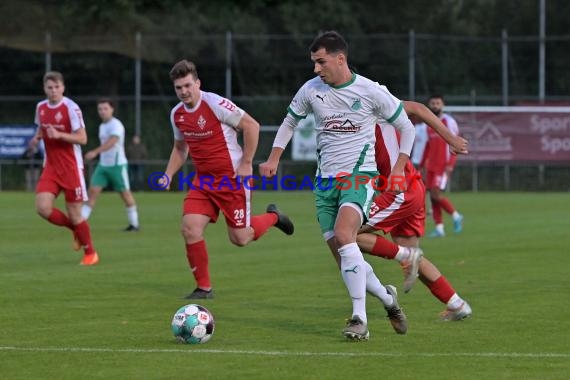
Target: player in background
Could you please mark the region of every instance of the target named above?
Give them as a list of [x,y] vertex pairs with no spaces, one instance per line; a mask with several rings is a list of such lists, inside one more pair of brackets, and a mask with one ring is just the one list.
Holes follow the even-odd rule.
[[[445,320],[460,320],[470,316],[472,312],[470,305],[460,297],[445,277],[441,274],[436,266],[424,256],[419,254],[419,240],[424,234],[425,212],[425,188],[420,175],[409,161],[405,168],[407,191],[403,193],[382,192],[375,197],[367,224],[361,229],[357,239],[359,247],[365,252],[388,259],[394,259],[401,263],[405,276],[404,291],[409,292],[419,273],[419,278],[436,298],[446,305],[446,309],[440,316]],[[376,158],[379,172],[386,177],[390,174],[399,150],[399,137],[397,131],[390,125],[382,121],[376,130]],[[449,144],[453,154],[468,154],[466,140],[450,132],[442,122],[423,105],[415,102],[405,101],[404,108],[407,114],[419,118],[425,122]],[[391,234],[392,242],[382,236],[372,233],[374,230]]]
[[[428,128],[428,139],[420,167],[425,168],[426,174],[426,186],[429,192],[432,208],[432,216],[435,223],[435,230],[428,235],[431,237],[445,237],[445,232],[442,214],[442,209],[452,216],[454,224],[454,232],[458,233],[462,231],[464,217],[458,212],[450,201],[444,196],[444,192],[448,185],[456,160],[456,156],[450,153],[449,147],[445,140],[440,137],[433,129]],[[454,135],[458,135],[458,127],[454,118],[443,112],[444,103],[444,99],[442,95],[431,95],[428,101],[428,107],[443,123]]]
[[[174,144],[164,177],[160,179],[160,184],[169,190],[170,180],[186,161],[187,157],[191,157],[196,173],[193,183],[184,200],[182,226],[182,234],[185,242],[187,259],[197,284],[197,288],[185,298],[189,299],[212,298],[213,294],[208,266],[208,254],[204,237],[204,232],[208,224],[216,222],[220,211],[225,217],[230,242],[240,247],[260,238],[273,225],[288,235],[294,234],[294,226],[290,219],[279,211],[274,204],[267,205],[266,213],[255,216],[251,215],[251,196],[250,187],[238,182],[252,175],[252,163],[258,142],[259,134],[259,123],[243,110],[227,99],[213,93],[201,91],[201,83],[194,63],[183,59],[175,64],[170,71],[170,77],[173,83],[175,92],[180,101],[171,111],[170,119],[174,135]],[[237,132],[243,132],[243,150],[237,141]],[[203,179],[209,179],[209,185],[204,185]]]
[[411,160],[414,167],[419,168],[422,161],[425,148],[428,138],[427,126],[425,122],[422,122],[415,124],[416,134],[416,138],[415,138],[411,156]]
[[[401,131],[402,141],[400,152],[392,172],[396,179],[403,177],[404,167],[409,158],[414,138],[414,128],[403,109],[402,103],[383,86],[351,71],[347,63],[348,45],[342,36],[336,32],[330,31],[317,36],[310,47],[310,53],[316,77],[306,82],[298,91],[288,108],[288,112],[277,133],[270,156],[265,163],[260,164],[260,175],[271,177],[276,174],[279,160],[299,121],[312,112],[315,116],[317,136],[317,177],[315,191],[317,217],[324,238],[340,266],[340,272],[352,301],[352,315],[343,331],[345,338],[356,340],[367,340],[369,336],[366,311],[366,290],[381,300],[385,308],[394,308],[394,312],[398,312],[401,324],[405,322],[405,317],[399,308],[394,287],[382,285],[369,264],[365,261],[356,241],[358,230],[367,218],[374,192],[372,180],[377,174],[374,150],[376,122],[377,118],[384,118]],[[403,191],[402,183],[389,178],[391,188]],[[365,183],[355,181],[368,178]]]
[[[74,235],[74,247],[77,251],[83,246],[84,254],[80,265],[93,265],[98,263],[99,257],[93,246],[89,224],[81,215],[81,204],[87,200],[87,195],[83,173],[83,161],[80,145],[87,144],[87,136],[81,110],[77,104],[70,99],[64,96],[65,87],[63,75],[55,71],[46,72],[43,78],[43,86],[46,99],[36,104],[35,123],[38,127],[36,134],[30,141],[30,147],[34,148],[40,140],[44,141],[45,148],[44,167],[36,188],[36,210],[41,217],[53,224],[70,229]],[[55,199],[62,191],[64,195],[67,214],[54,206]]]
[[126,207],[126,212],[129,224],[123,231],[139,231],[139,221],[136,203],[131,191],[128,172],[128,164],[124,149],[125,135],[125,129],[121,121],[114,116],[114,107],[111,100],[106,98],[98,100],[97,105],[97,110],[102,122],[99,127],[99,134],[100,146],[90,151],[85,154],[85,158],[88,162],[99,156],[99,161],[91,178],[88,194],[88,201],[82,206],[82,216],[86,219],[88,219],[95,205],[97,198],[104,188],[110,185],[113,189],[119,193]]

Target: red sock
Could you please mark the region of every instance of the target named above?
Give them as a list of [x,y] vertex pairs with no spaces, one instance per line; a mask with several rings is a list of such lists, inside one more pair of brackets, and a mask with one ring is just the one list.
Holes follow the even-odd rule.
[[251,226],[254,231],[254,236],[253,240],[258,240],[262,235],[266,233],[268,229],[277,223],[278,219],[277,214],[273,213],[267,213],[251,217]]
[[399,246],[392,242],[381,236],[377,236],[376,241],[373,247],[371,252],[368,252],[372,255],[382,257],[386,259],[394,259],[399,250]]
[[443,303],[446,304],[452,296],[457,292],[453,289],[451,285],[442,274],[437,280],[426,285],[434,296],[438,299]]
[[55,225],[62,226],[64,226],[72,230],[74,229],[67,215],[60,210],[56,208],[53,208],[52,211],[47,220],[51,223]]
[[433,199],[433,198],[431,199],[432,205],[432,209],[434,222],[437,224],[443,224],[443,220],[442,216],[441,205],[439,201]]
[[84,254],[91,254],[95,252],[92,242],[89,225],[87,221],[83,220],[82,222],[74,226],[74,232],[81,245],[84,249]]
[[441,207],[449,214],[452,214],[455,210],[455,209],[451,202],[446,198],[442,198],[439,202]]
[[205,241],[203,240],[190,244],[186,244],[186,254],[188,262],[198,287],[204,290],[210,290],[211,286],[208,263],[208,255]]

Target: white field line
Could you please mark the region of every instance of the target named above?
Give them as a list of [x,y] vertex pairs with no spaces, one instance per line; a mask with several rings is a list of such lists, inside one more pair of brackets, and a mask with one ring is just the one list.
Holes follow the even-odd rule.
[[35,352],[53,352],[118,353],[173,353],[196,354],[225,354],[259,356],[275,356],[292,357],[296,356],[347,357],[356,357],[360,356],[367,357],[462,357],[507,358],[570,358],[570,353],[541,352],[531,353],[503,352],[441,353],[430,352],[408,353],[372,352],[354,353],[356,352],[336,352],[270,351],[234,350],[212,349],[202,349],[191,347],[187,349],[146,349],[126,348],[122,349],[104,348],[72,347],[30,347],[0,346],[0,351]]

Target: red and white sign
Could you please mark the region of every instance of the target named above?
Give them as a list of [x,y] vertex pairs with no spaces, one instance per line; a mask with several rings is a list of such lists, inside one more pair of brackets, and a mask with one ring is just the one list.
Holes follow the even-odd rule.
[[540,112],[453,112],[452,116],[456,119],[459,127],[460,135],[469,140],[470,155],[465,156],[459,156],[458,159],[466,161],[570,161],[570,113]]

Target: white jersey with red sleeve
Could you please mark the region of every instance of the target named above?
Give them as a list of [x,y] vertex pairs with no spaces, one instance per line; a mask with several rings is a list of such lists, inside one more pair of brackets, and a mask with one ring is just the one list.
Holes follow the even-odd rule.
[[55,105],[50,105],[47,100],[39,102],[36,107],[35,119],[35,123],[41,130],[45,148],[44,166],[46,170],[56,173],[59,181],[63,184],[67,183],[66,178],[74,177],[69,173],[82,173],[83,165],[82,152],[79,144],[72,144],[59,140],[47,137],[46,129],[53,126],[58,132],[71,133],[85,127],[81,111],[78,105],[67,97],[63,97],[62,101]]
[[243,154],[242,149],[237,140],[237,127],[245,112],[229,100],[213,93],[201,91],[201,98],[195,107],[191,109],[181,102],[172,109],[170,117],[175,139],[185,141],[189,148],[189,154],[198,175],[211,175],[218,178],[226,176],[232,177],[240,162]]
[[[393,168],[398,158],[400,152],[399,133],[393,126],[385,122],[380,122],[376,128],[375,158],[379,173],[386,179],[390,176],[392,168]],[[408,160],[404,168],[404,174],[406,178],[406,183],[409,185],[413,178],[420,178],[420,175],[414,167],[410,160]]]
[[[441,173],[445,172],[447,166],[454,166],[456,160],[456,156],[451,154],[447,142],[440,136],[432,128],[428,128],[428,140],[425,148],[423,160],[424,167],[429,171],[437,172]],[[457,123],[454,118],[449,115],[444,113],[440,118],[443,123],[453,135],[458,135],[459,132]]]

